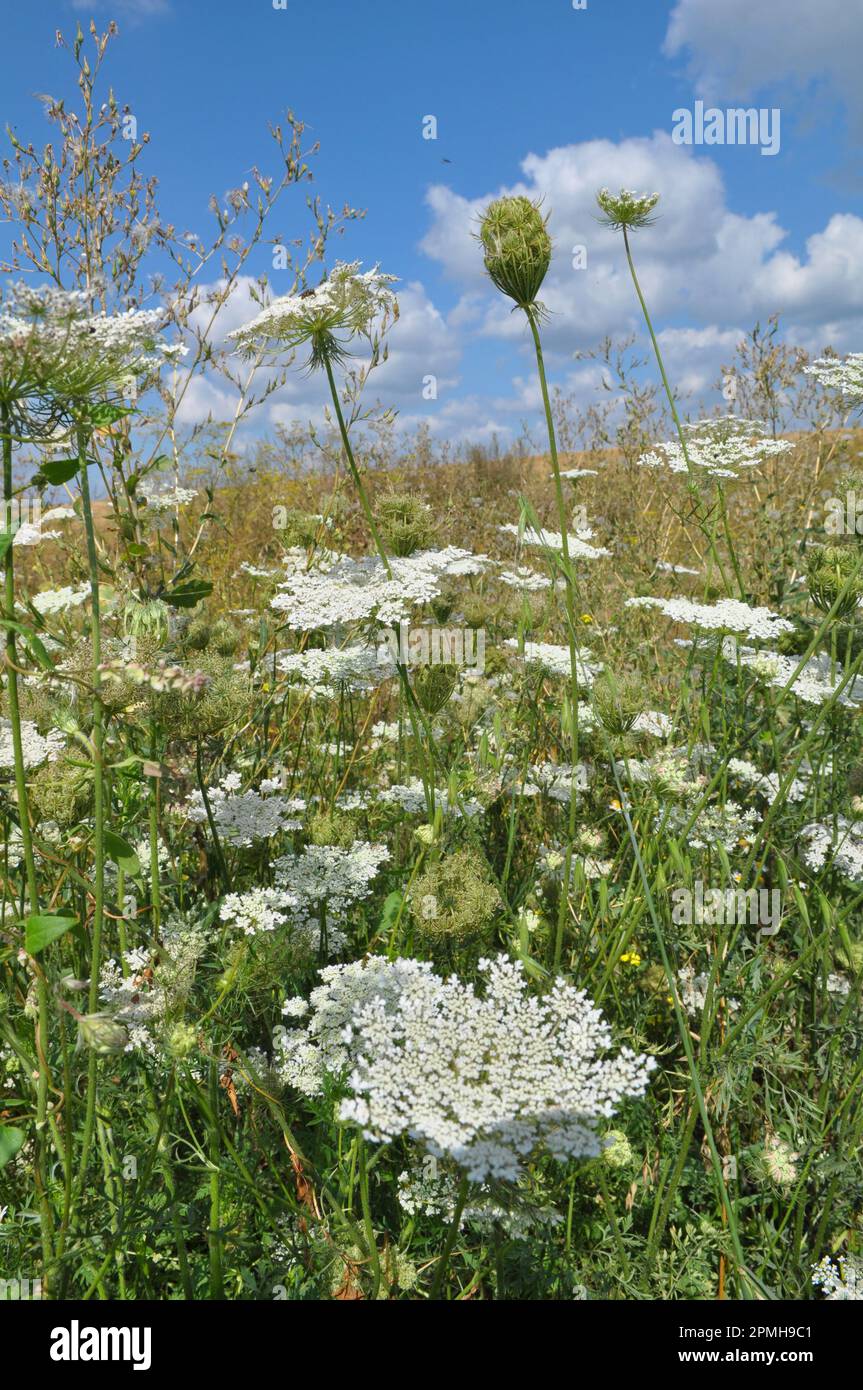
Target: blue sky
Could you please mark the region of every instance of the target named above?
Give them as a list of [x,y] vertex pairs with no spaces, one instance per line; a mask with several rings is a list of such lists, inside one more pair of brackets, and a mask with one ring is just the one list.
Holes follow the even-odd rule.
[[[121,29],[108,70],[116,90],[151,136],[146,166],[159,175],[162,216],[205,236],[207,198],[241,182],[252,164],[271,165],[266,123],[290,105],[322,147],[313,164],[316,191],[334,206],[349,202],[368,211],[333,248],[333,255],[375,263],[400,277],[403,315],[372,393],[397,407],[407,427],[426,416],[439,437],[514,439],[538,406],[522,326],[488,287],[470,233],[482,204],[504,190],[544,198],[557,251],[543,298],[552,310],[548,341],[552,377],[585,404],[597,390],[597,372],[573,353],[640,326],[618,239],[595,224],[592,197],[602,183],[661,192],[663,217],[637,242],[637,254],[674,376],[697,399],[712,400],[711,385],[739,336],[757,318],[781,311],[788,336],[812,349],[860,350],[863,321],[863,193],[857,156],[863,125],[863,104],[855,65],[863,51],[862,0],[632,0],[591,0],[580,10],[569,0],[381,0],[361,5],[342,0],[288,0],[286,10],[262,0],[118,0],[106,6],[61,2],[7,9],[4,120],[37,143],[47,128],[34,94],[69,92],[71,59],[53,44],[56,28],[70,36],[77,21],[116,19]],[[673,112],[696,103],[779,108],[782,144],[774,157],[751,145],[687,147],[671,143]],[[315,384],[299,378],[270,402],[257,426],[318,415],[322,397]],[[287,236],[303,235],[309,221],[295,193],[276,220]],[[189,400],[189,413],[229,410],[223,392],[204,384]],[[438,377],[438,400],[424,402],[420,386],[427,373]],[[437,118],[438,139],[423,140],[423,117]],[[572,267],[574,246],[586,246],[587,268]],[[252,269],[270,268],[264,251]]]

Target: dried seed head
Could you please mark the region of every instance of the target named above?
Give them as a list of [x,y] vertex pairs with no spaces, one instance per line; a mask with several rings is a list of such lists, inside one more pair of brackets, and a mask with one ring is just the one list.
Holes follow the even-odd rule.
[[440,942],[446,939],[465,941],[481,937],[491,923],[502,902],[483,857],[472,849],[460,849],[432,863],[416,881],[411,892],[410,905],[415,927],[426,942]]

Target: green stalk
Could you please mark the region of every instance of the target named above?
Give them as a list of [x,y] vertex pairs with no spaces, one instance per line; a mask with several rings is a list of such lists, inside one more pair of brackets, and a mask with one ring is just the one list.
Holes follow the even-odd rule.
[[[196,774],[198,786],[204,806],[209,828],[213,839],[217,863],[224,890],[227,894],[230,890],[230,879],[220,839],[218,833],[209,798],[203,773],[201,741],[199,738],[196,742]],[[155,861],[152,873],[156,873],[158,866],[158,854],[157,850],[153,857]]]
[[689,455],[685,434],[666,372],[662,355],[649,312],[637,275],[632,255],[627,227],[623,226],[623,237],[628,266],[649,334],[671,414],[679,439],[684,459],[687,465],[690,491],[696,503],[695,515],[700,529],[708,542],[710,555],[717,567],[727,591],[730,591],[727,578],[716,548],[715,537],[708,533],[701,512],[701,501],[694,471]]
[[[36,1157],[35,1174],[38,1193],[43,1267],[43,1291],[48,1288],[53,1264],[53,1219],[47,1191],[50,1163],[47,1138],[47,1121],[49,1076],[47,1059],[49,1027],[47,982],[43,970],[37,966],[36,977],[38,1019],[35,1041],[38,1074],[36,1084]],[[7,626],[5,644],[7,691],[12,736],[16,792],[30,913],[39,914],[38,885],[34,857],[21,727],[15,634],[13,626]],[[4,529],[10,538],[4,557],[4,612],[8,624],[15,622],[14,546],[11,541],[13,524],[12,513],[13,490],[10,404],[4,400],[1,407],[4,503]]]
[[[92,934],[88,1011],[92,1014],[99,1010],[99,985],[104,909],[105,846],[104,753],[104,715],[101,697],[101,621],[99,591],[99,570],[88,475],[87,431],[80,425],[77,434],[83,521],[85,529],[91,600],[91,621],[93,712],[92,742],[94,765],[94,910]],[[97,1094],[98,1060],[96,1052],[90,1050],[85,1117],[78,1180],[79,1195],[84,1186],[94,1129]]]
[[[324,362],[334,408],[339,428],[346,460],[376,549],[388,579],[393,578],[391,565],[376,525],[368,498],[353,453],[329,357],[325,357]],[[416,711],[419,707],[410,685],[404,664],[398,660],[397,666],[415,741],[419,749],[423,747],[416,720]],[[434,819],[434,776],[433,735],[421,709],[420,718],[429,742],[428,760],[430,771],[429,780],[423,772],[423,780],[429,818]]]
[[560,901],[555,939],[553,964],[555,971],[559,970],[562,956],[565,914],[569,895],[572,847],[576,826],[576,769],[579,749],[578,722],[579,686],[577,661],[575,604],[573,595],[574,585],[568,541],[568,521],[560,472],[554,424],[535,306],[526,306],[525,311],[533,338],[548,436],[564,562],[565,598],[569,631],[568,640],[571,673],[572,777],[569,812],[569,841],[565,854],[563,889]]
[[[161,926],[161,905],[159,851],[159,808],[158,799],[160,782],[158,777],[149,778],[150,792],[148,814],[150,861],[152,924],[153,937],[158,940]],[[158,761],[157,754],[157,723],[155,717],[151,717],[150,730],[149,757],[154,763]]]
[[612,759],[612,769],[628,835],[643,888],[662,964],[672,1001],[673,1008],[690,1075],[690,1082],[702,1123],[722,1204],[728,1213],[729,1233],[744,1297],[749,1297],[749,1289],[745,1282],[745,1264],[735,1212],[726,1187],[721,1158],[716,1144],[689,1032],[689,1027],[681,1006],[678,986],[671,964],[649,881],[617,768]]
[[371,1264],[373,1280],[371,1296],[372,1301],[377,1299],[381,1282],[381,1270],[379,1253],[371,1215],[366,1141],[360,1136],[359,1143],[359,1183],[365,1238]]
[[430,1296],[432,1300],[440,1300],[451,1257],[458,1235],[462,1216],[466,1204],[469,1187],[468,1178],[464,1175],[461,1179],[452,1219],[449,1226],[443,1250],[439,1259]]
[[347,463],[376,548],[384,565],[388,578],[392,578],[392,571],[382,543],[352,450],[329,357],[324,357],[324,363]]
[[209,1112],[208,1117],[210,1176],[209,1260],[210,1268],[210,1298],[214,1300],[224,1299],[222,1256],[220,1169],[220,1149],[218,1115],[219,1094],[218,1075],[218,1064],[215,1059],[210,1062],[209,1077]]
[[679,437],[684,457],[692,480],[693,472],[682,425],[666,372],[661,352],[646,302],[637,275],[631,251],[627,226],[622,229],[626,255],[631,276],[648,330],[672,418]]

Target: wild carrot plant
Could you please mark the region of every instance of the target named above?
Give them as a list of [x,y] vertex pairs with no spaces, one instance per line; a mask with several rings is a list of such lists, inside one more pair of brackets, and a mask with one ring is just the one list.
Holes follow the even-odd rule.
[[[656,370],[648,387],[629,378],[631,341],[598,346],[621,408],[573,414],[546,357],[555,210],[519,197],[492,200],[480,218],[477,257],[522,321],[546,424],[540,453],[436,455],[427,434],[409,441],[367,391],[401,329],[395,277],[331,255],[330,238],[358,216],[306,196],[312,154],[292,113],[272,128],[276,163],[213,200],[209,243],[158,214],[146,140],[120,143],[123,109],[99,87],[113,28],[72,41],[80,104],[48,103],[57,149],[40,153],[15,138],[0,198],[14,228],[0,303],[0,440],[3,457],[0,1010],[0,1278],[41,1278],[44,1297],[99,1299],[793,1299],[859,1297],[863,848],[863,549],[853,515],[863,386],[859,356],[809,358],[756,329],[730,365],[740,410],[690,419],[669,377],[633,256],[632,234],[663,236],[656,195],[599,193],[601,218],[617,231]],[[303,369],[327,401],[323,426],[253,433],[256,411]],[[277,205],[297,222],[279,282],[259,269]],[[233,402],[225,420],[188,421],[197,386],[217,381]]]

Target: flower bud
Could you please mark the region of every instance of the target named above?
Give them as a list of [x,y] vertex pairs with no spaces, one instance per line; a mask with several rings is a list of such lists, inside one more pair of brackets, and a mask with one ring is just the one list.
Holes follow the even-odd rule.
[[501,198],[492,202],[482,218],[480,236],[484,250],[485,267],[494,284],[520,307],[527,308],[534,304],[550,265],[552,245],[539,205],[522,196]]
[[413,680],[414,692],[421,707],[428,714],[433,716],[441,711],[452,696],[457,680],[457,668],[450,663],[421,667],[416,673]]
[[807,580],[810,597],[815,605],[824,612],[829,612],[839,602],[834,617],[845,618],[854,613],[863,594],[863,566],[857,547],[831,545],[821,547],[810,553],[807,565]]
[[78,1019],[79,1038],[81,1042],[95,1052],[101,1054],[123,1051],[128,1043],[128,1032],[124,1025],[107,1014],[81,1015]]
[[175,1059],[182,1060],[191,1055],[198,1048],[198,1038],[196,1029],[193,1025],[182,1022],[175,1025],[170,1034],[167,1041],[168,1052]]
[[602,1158],[609,1167],[618,1170],[629,1168],[633,1161],[633,1151],[627,1136],[622,1130],[608,1130],[603,1137],[603,1146]]

